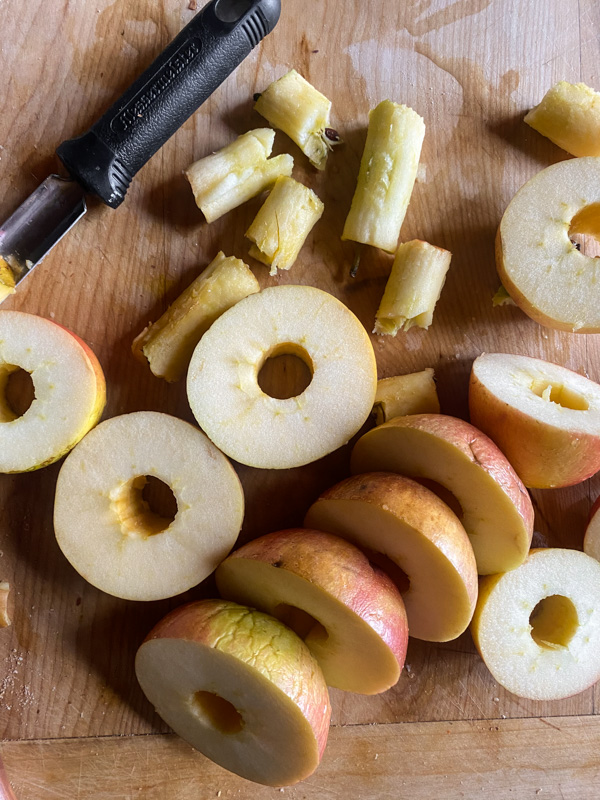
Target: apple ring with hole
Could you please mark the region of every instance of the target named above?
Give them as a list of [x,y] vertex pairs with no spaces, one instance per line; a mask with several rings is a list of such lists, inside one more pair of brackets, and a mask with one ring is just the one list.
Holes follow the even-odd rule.
[[[11,473],[30,471],[49,465],[63,456],[98,422],[104,409],[106,398],[106,387],[102,369],[94,353],[77,335],[58,324],[42,317],[18,311],[0,311],[0,472]],[[16,390],[11,399],[11,387],[15,379],[21,380],[20,392]],[[34,394],[29,407],[25,406],[30,394]]]
[[481,579],[478,603],[471,626],[473,638],[482,658],[496,681],[513,694],[533,700],[557,700],[579,693],[600,680],[600,563],[580,551],[556,548],[532,549],[525,562],[515,570]]
[[[282,469],[296,467],[315,461],[347,443],[369,416],[374,402],[377,380],[375,357],[369,336],[360,322],[350,310],[332,295],[311,286],[279,285],[245,298],[223,314],[204,335],[195,349],[188,372],[187,389],[191,409],[201,428],[225,454],[245,465],[268,469]],[[298,396],[281,399],[268,395],[259,387],[258,376],[267,359],[282,354],[292,354],[304,361],[313,375],[309,384]]]
[[[242,524],[245,501],[241,484],[231,465],[203,433],[190,424],[164,413],[141,411],[112,418],[103,422],[85,437],[66,459],[58,476],[54,512],[55,535],[60,549],[77,572],[90,583],[105,592],[124,599],[149,601],[171,597],[187,590],[204,580],[228,554],[235,542]],[[145,495],[147,482],[158,484],[168,496],[154,506]]]
[[326,684],[318,664],[299,637],[279,621],[258,611],[225,600],[202,600],[173,610],[155,626],[137,652],[135,663],[136,675],[143,691],[158,713],[182,738],[219,765],[249,780],[268,786],[286,786],[307,778],[318,766],[327,742],[331,709]]
[[582,157],[568,160],[549,166],[530,179],[511,200],[501,220],[496,239],[496,265],[502,283],[514,301],[526,314],[539,323],[552,328],[581,333],[600,333],[600,260],[580,252],[570,238],[577,234],[587,234],[600,239],[600,157]]

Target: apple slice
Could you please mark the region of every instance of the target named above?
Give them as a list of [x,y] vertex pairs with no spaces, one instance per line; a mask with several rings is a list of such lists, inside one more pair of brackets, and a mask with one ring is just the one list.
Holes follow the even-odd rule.
[[222,597],[257,608],[276,617],[293,629],[304,641],[319,663],[329,686],[365,694],[384,692],[398,681],[406,653],[408,634],[406,615],[401,595],[392,581],[382,570],[371,564],[360,550],[341,538],[313,530],[291,529],[262,536],[231,554],[218,568],[216,574],[217,586]]
[[[97,358],[88,346],[75,334],[56,323],[38,316],[18,311],[0,311],[0,472],[8,473],[29,471],[49,465],[67,453],[100,419],[106,400],[105,378]],[[35,396],[28,409],[21,415],[15,412],[7,398],[7,388],[11,375],[20,369],[30,374]]]
[[[217,446],[230,457],[246,465],[269,469],[282,469],[300,466],[319,459],[348,442],[370,415],[376,391],[376,363],[370,339],[361,323],[348,308],[330,294],[310,286],[280,285],[246,297],[216,320],[195,349],[188,372],[187,387],[189,403],[200,426]],[[267,358],[283,354],[292,354],[302,359],[311,371],[313,379],[301,394],[284,399],[268,396],[259,386],[258,375]]]
[[551,165],[534,176],[514,196],[503,215],[496,239],[496,265],[501,281],[517,305],[534,320],[549,327],[580,333],[600,333],[600,289],[598,260],[579,251],[570,238],[576,234],[589,234],[597,238],[600,234],[600,157],[585,157],[572,159]]
[[437,393],[433,368],[427,368],[422,371],[380,379],[377,384],[377,388],[373,410],[376,425],[380,425],[392,418],[411,414],[430,413],[439,413],[440,407]]
[[477,570],[472,547],[465,531],[455,514],[434,493],[412,480],[399,475],[381,472],[352,476],[326,491],[310,508],[305,519],[306,527],[339,535],[366,550],[373,562],[399,568],[409,580],[409,587],[403,594],[411,637],[432,641],[446,641],[456,638],[465,630],[471,620],[477,596]]
[[513,569],[524,561],[528,553],[533,532],[534,511],[529,494],[505,456],[487,436],[463,420],[441,414],[420,414],[396,418],[364,434],[354,447],[351,464],[352,472],[393,471],[415,478],[434,481],[453,494],[462,509],[461,521],[471,541],[475,555],[479,574],[488,574]]
[[531,488],[551,488],[569,486],[587,479],[600,469],[600,386],[589,379],[556,364],[525,356],[494,353],[482,355],[474,361],[470,378],[469,403],[472,423],[487,434],[502,450],[525,485]]
[[588,520],[583,542],[583,549],[586,554],[600,561],[600,513],[600,497],[598,497],[592,506]]
[[481,580],[479,598],[471,629],[475,643],[486,665],[497,682],[516,695],[535,700],[556,700],[581,692],[600,679],[600,615],[596,612],[600,605],[600,563],[579,551],[554,548],[532,549],[523,565],[508,573],[485,577]]
[[252,609],[222,600],[204,600],[175,609],[156,625],[138,651],[135,664],[136,674],[143,691],[158,713],[179,735],[213,761],[244,778],[269,786],[289,785],[308,777],[318,766],[326,744],[331,711],[327,689],[320,669],[307,647],[292,631],[275,619]]
[[[134,600],[155,600],[174,596],[196,585],[209,575],[231,550],[242,524],[244,505],[243,491],[237,475],[227,460],[202,432],[186,422],[162,413],[146,411],[128,414],[106,420],[80,442],[63,464],[57,482],[54,515],[55,534],[60,548],[75,569],[94,586],[117,597]],[[177,510],[166,515],[153,510],[143,495],[148,478],[168,486]]]

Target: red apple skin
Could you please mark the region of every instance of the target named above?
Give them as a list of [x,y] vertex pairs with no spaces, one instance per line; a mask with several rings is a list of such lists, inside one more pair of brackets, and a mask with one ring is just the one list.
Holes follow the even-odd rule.
[[472,370],[469,387],[469,405],[471,422],[493,440],[505,455],[525,485],[530,488],[561,488],[577,484],[589,478],[600,470],[600,437],[587,433],[562,430],[530,415],[497,398],[476,376]]
[[[327,742],[331,713],[328,691],[324,680],[315,677],[315,668],[321,674],[312,656],[304,644],[293,632],[289,630],[289,640],[282,645],[289,645],[289,657],[284,657],[261,664],[255,659],[256,654],[250,639],[240,631],[231,635],[240,614],[251,613],[263,617],[268,616],[225,600],[203,600],[184,605],[167,614],[150,632],[144,641],[160,638],[181,639],[205,645],[228,653],[245,663],[249,663],[277,686],[295,702],[313,729],[318,748],[319,760],[321,759]],[[224,639],[227,644],[226,649],[221,645]],[[268,669],[272,663],[275,669]]]
[[250,542],[232,553],[229,558],[254,559],[291,572],[320,587],[357,614],[372,627],[394,654],[401,670],[404,664],[408,640],[408,625],[402,597],[397,587],[384,571],[370,562],[365,554],[355,546],[342,538],[328,533],[307,529],[295,528],[268,534]]

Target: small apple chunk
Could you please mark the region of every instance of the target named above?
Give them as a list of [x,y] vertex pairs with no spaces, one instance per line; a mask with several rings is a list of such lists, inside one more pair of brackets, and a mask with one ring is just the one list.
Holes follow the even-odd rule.
[[352,476],[326,491],[310,508],[305,519],[305,527],[332,533],[347,539],[366,551],[370,559],[384,568],[402,589],[401,581],[408,579],[410,586],[403,593],[410,635],[428,641],[448,641],[457,637],[467,628],[473,613],[477,596],[477,571],[473,550],[465,530],[453,512],[434,493],[412,480],[399,475],[380,472]]
[[600,677],[600,563],[582,552],[556,548],[532,549],[524,564],[512,571],[481,579],[479,597],[471,628],[474,641],[486,665],[497,682],[516,695],[535,700],[557,700],[581,692],[595,683]]
[[[8,473],[29,471],[46,466],[58,460],[73,447],[100,419],[106,400],[106,386],[101,366],[91,349],[75,334],[58,324],[38,316],[18,311],[0,311],[0,472]],[[13,374],[20,371],[30,374],[34,397],[28,408],[22,413],[11,404],[8,391]]]
[[[244,509],[243,491],[237,475],[227,460],[201,431],[188,423],[166,414],[147,411],[128,414],[106,420],[83,439],[65,461],[58,476],[54,512],[54,525],[57,542],[63,553],[79,574],[96,587],[114,596],[132,600],[157,600],[177,595],[203,581],[229,553],[241,528]],[[157,485],[170,496],[154,508],[145,495],[147,482]]]
[[473,363],[469,391],[471,422],[490,437],[504,453],[525,485],[531,488],[554,488],[572,485],[587,479],[600,469],[600,385],[564,367],[532,357],[489,352],[477,358]]
[[396,418],[364,434],[355,445],[352,455],[352,472],[359,473],[381,470],[397,472],[413,478],[434,481],[452,494],[462,509],[461,521],[469,537],[474,550],[479,574],[488,574],[513,569],[524,561],[529,550],[533,531],[534,510],[528,492],[507,459],[490,438],[462,419],[438,414],[421,414]]
[[182,738],[219,765],[249,780],[268,786],[286,786],[307,778],[318,766],[326,745],[331,711],[326,685],[318,665],[302,640],[279,621],[253,609],[222,600],[204,600],[175,609],[156,625],[138,650],[135,664],[136,674],[143,691],[158,713]]
[[[317,460],[348,442],[370,415],[375,395],[377,378],[375,358],[369,337],[361,323],[350,310],[332,295],[311,286],[278,285],[243,299],[214,322],[194,351],[187,377],[188,398],[193,413],[200,426],[221,450],[236,461],[250,466],[269,469],[291,468]],[[267,358],[283,354],[292,354],[302,359],[313,375],[309,385],[297,396],[280,399],[264,393],[258,382],[259,373]]]
[[503,215],[496,238],[496,265],[502,283],[517,305],[534,320],[549,327],[579,333],[600,333],[600,260],[582,253],[570,239],[577,234],[587,234],[600,239],[600,157],[587,157],[568,160],[551,165],[534,176],[514,196]]
[[377,382],[377,388],[373,410],[376,424],[380,425],[395,417],[411,414],[430,413],[439,413],[440,407],[432,368],[427,368],[423,371],[381,379]]
[[0,255],[0,303],[2,303],[5,299],[16,291],[15,286],[16,284],[14,274],[6,260]]
[[582,157],[589,156],[600,156],[600,94],[583,83],[572,84],[561,80],[547,92],[540,103],[525,116],[524,121],[534,129],[574,156]]
[[583,549],[586,554],[600,561],[600,497],[598,497],[592,506],[588,520],[583,542]]
[[363,552],[345,540],[327,533],[304,529],[291,529],[266,535],[247,544],[230,555],[218,568],[216,574],[217,586],[222,597],[255,607],[277,618],[293,629],[303,640],[318,661],[328,685],[344,690],[366,694],[384,692],[398,681],[406,653],[408,634],[406,615],[401,595],[391,579],[380,569],[371,563]]

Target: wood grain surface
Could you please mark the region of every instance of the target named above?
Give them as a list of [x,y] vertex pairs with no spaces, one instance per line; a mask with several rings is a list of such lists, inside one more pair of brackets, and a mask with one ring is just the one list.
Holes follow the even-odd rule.
[[[600,89],[600,6],[593,0],[499,0],[285,0],[277,29],[135,178],[124,205],[115,212],[92,202],[90,211],[3,306],[42,315],[70,327],[94,349],[106,373],[108,392],[106,417],[141,409],[161,410],[192,421],[183,384],[167,385],[133,359],[131,339],[163,310],[220,250],[246,259],[263,286],[292,282],[317,286],[341,298],[371,331],[392,258],[374,249],[365,253],[356,279],[348,276],[354,246],[339,239],[357,176],[369,109],[386,97],[411,106],[424,117],[427,128],[420,174],[402,231],[402,240],[418,237],[451,250],[454,259],[430,330],[373,339],[380,377],[434,366],[443,412],[465,417],[468,375],[473,358],[485,350],[544,357],[600,380],[599,338],[543,329],[514,307],[492,308],[491,299],[499,284],[493,257],[494,233],[507,202],[530,175],[568,155],[523,124],[523,115],[556,80],[583,81]],[[143,604],[114,599],[87,585],[62,557],[52,533],[53,492],[60,464],[30,474],[0,476],[0,578],[11,581],[13,626],[0,632],[0,748],[19,798],[208,797],[226,795],[262,798],[274,793],[225,774],[169,735],[136,684],[132,657],[147,631],[170,607],[215,592],[211,582],[173,600]],[[345,793],[354,797],[473,797],[488,789],[498,797],[597,797],[599,721],[594,717],[598,687],[561,702],[538,703],[511,696],[493,681],[467,635],[444,646],[411,641],[406,668],[397,687],[376,698],[332,692],[335,728],[323,765],[313,778],[287,794],[305,798]],[[189,0],[31,0],[26,4],[0,0],[0,219],[4,219],[57,165],[53,150],[64,139],[83,131],[192,17]],[[252,109],[252,95],[293,66],[333,100],[333,123],[346,142],[331,155],[325,173],[316,173],[284,134],[276,135],[276,151],[293,153],[296,177],[316,189],[326,210],[292,270],[271,279],[266,268],[248,258],[244,233],[261,202],[257,199],[207,226],[181,172],[191,162],[264,122]],[[239,467],[248,509],[240,541],[299,522],[318,492],[348,474],[348,447],[314,464],[280,472]],[[586,515],[600,488],[598,477],[570,489],[533,492],[537,530],[548,544],[581,548]],[[281,383],[292,379],[281,371],[273,379]]]

